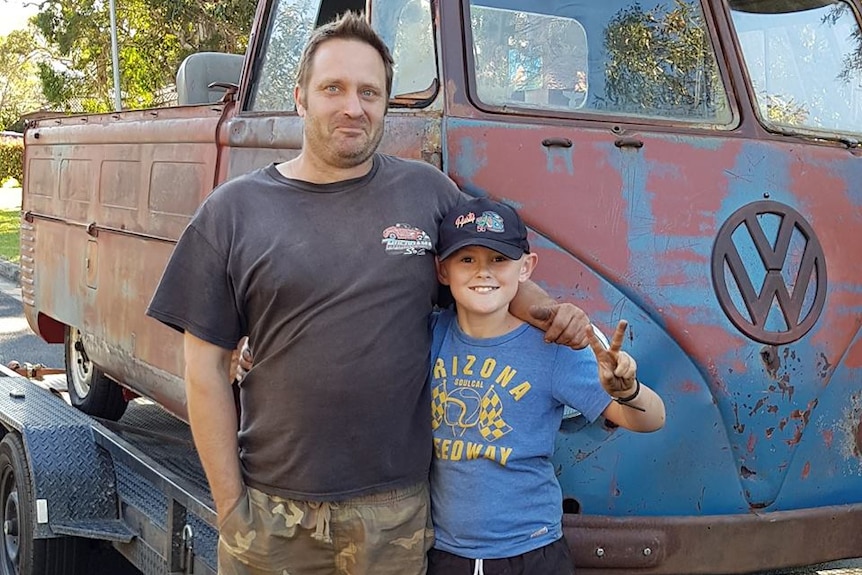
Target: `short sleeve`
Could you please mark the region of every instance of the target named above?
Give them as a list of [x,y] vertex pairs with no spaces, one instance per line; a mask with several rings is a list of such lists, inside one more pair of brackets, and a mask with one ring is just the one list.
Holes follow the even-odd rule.
[[599,381],[597,363],[594,355],[590,349],[575,350],[562,346],[558,346],[553,375],[553,395],[555,399],[564,405],[574,408],[590,421],[594,421],[604,412],[611,400]]
[[186,331],[215,345],[228,349],[234,348],[243,334],[241,315],[238,311],[233,287],[229,277],[226,260],[192,223],[183,232],[169,261],[147,311],[147,315],[179,331]]

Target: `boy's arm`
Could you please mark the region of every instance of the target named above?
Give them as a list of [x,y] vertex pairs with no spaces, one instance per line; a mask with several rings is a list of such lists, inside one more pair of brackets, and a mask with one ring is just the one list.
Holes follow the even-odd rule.
[[597,359],[599,376],[602,385],[608,394],[614,399],[603,412],[604,417],[619,426],[636,432],[652,432],[664,426],[666,416],[663,401],[657,393],[636,379],[636,361],[621,349],[627,325],[627,321],[623,320],[618,324],[608,349],[599,341],[592,329],[588,330],[587,339]]
[[621,403],[613,400],[604,411],[603,416],[610,421],[619,426],[632,431],[641,432],[651,432],[663,428],[665,421],[665,408],[662,400],[656,392],[644,384],[640,382],[638,396],[629,402]]
[[558,302],[549,296],[544,290],[531,280],[527,280],[519,285],[518,291],[514,299],[510,302],[509,309],[510,313],[519,319],[545,332],[545,341],[568,346],[577,349],[581,349],[589,345],[588,332],[592,332],[590,321],[587,315],[583,310],[571,303],[565,302]]

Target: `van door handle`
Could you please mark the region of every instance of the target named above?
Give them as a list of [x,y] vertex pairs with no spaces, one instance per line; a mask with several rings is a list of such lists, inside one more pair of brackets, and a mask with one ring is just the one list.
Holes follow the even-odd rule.
[[570,148],[573,144],[571,140],[567,138],[556,137],[554,138],[547,138],[542,141],[542,145],[545,147],[555,147]]
[[639,149],[643,147],[644,143],[643,141],[635,138],[620,138],[615,141],[615,146],[619,148],[630,148]]

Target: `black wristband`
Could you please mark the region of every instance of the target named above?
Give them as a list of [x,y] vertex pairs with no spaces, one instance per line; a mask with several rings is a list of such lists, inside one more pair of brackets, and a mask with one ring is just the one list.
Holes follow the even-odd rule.
[[641,387],[640,381],[637,379],[635,379],[636,383],[635,389],[633,393],[628,396],[624,397],[617,397],[613,399],[620,403],[626,403],[631,401],[635,399],[639,394]]

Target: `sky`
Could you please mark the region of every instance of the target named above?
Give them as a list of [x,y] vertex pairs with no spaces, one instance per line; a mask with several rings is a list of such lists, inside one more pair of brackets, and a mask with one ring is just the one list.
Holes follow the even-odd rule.
[[34,4],[33,0],[0,0],[0,36],[4,36],[14,30],[26,27],[26,20],[37,12],[37,6],[27,4]]

